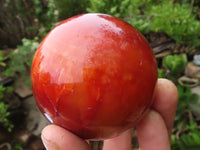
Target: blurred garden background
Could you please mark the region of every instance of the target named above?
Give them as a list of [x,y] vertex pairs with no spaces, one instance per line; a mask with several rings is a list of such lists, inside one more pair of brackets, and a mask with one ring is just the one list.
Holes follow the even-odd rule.
[[[60,22],[74,15],[91,12],[106,13],[120,18],[128,22],[140,31],[146,38],[150,44],[157,59],[159,78],[167,78],[173,81],[177,86],[179,94],[179,99],[171,141],[171,150],[200,150],[200,0],[0,0],[0,150],[43,150],[44,148],[40,138],[40,134],[43,127],[48,123],[38,110],[32,95],[30,76],[30,70],[33,56],[39,44],[48,32]],[[94,150],[100,150],[103,142],[90,142]],[[138,147],[136,135],[133,135],[133,149]]]

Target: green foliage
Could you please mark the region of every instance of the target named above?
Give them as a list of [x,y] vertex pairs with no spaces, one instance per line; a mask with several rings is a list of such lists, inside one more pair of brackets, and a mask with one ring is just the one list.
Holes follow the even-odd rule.
[[168,34],[167,35],[179,43],[190,44],[194,46],[200,46],[200,22],[197,18],[197,12],[199,9],[190,4],[190,1],[181,2],[174,2],[174,3],[170,0],[160,0],[156,1],[152,0],[122,0],[124,1],[116,0],[107,1],[105,0],[90,0],[90,4],[87,10],[90,12],[97,12],[106,13],[124,19],[135,27],[143,33],[148,33],[151,31]]
[[3,62],[8,58],[4,56],[2,51],[0,51],[0,66],[5,67],[7,65]]
[[4,96],[5,87],[1,85],[0,86],[0,98],[1,100]]
[[129,17],[127,17],[126,21],[127,21],[141,32],[144,33],[148,33],[153,30],[151,28],[152,20],[152,16],[150,12],[151,7],[155,6],[160,5],[162,1],[160,0],[156,1],[150,0],[129,0],[132,2],[131,4],[133,8],[133,13],[129,13]]
[[158,78],[165,78],[166,76],[165,75],[165,71],[162,69],[158,68]]
[[153,5],[147,13],[151,15],[151,21],[150,28],[152,31],[159,32],[163,32],[165,33],[173,39],[178,42],[183,43],[187,43],[191,44],[195,46],[199,46],[200,44],[200,38],[199,40],[200,32],[200,21],[196,20],[196,14],[192,13],[191,8],[192,7],[188,4],[170,3],[169,1],[165,1],[160,5]]
[[56,9],[55,5],[54,0],[2,0],[0,2],[0,47],[8,46],[11,47],[16,47],[16,45],[20,44],[22,38],[26,38],[31,39],[35,37],[36,36],[41,36],[46,35],[46,34],[54,25],[57,20],[58,14],[56,13]]
[[38,38],[36,37],[32,40],[26,39],[22,39],[22,45],[18,45],[16,50],[10,53],[9,59],[10,57],[10,62],[7,69],[5,70],[4,74],[9,77],[15,77],[20,74],[22,76],[25,78],[28,78],[27,84],[28,82],[30,85],[30,78],[29,80],[30,70],[31,66],[33,57],[36,50],[39,45]]
[[8,104],[7,106],[4,102],[0,102],[0,124],[3,124],[4,128],[5,126],[9,132],[11,132],[14,126],[8,119],[8,117],[10,114],[8,111]]
[[54,0],[59,13],[59,18],[61,19],[65,19],[79,14],[86,13],[86,7],[88,4],[88,0],[79,0],[81,1],[73,0]]
[[183,74],[188,62],[187,55],[184,53],[177,55],[171,55],[165,56],[162,60],[162,67],[163,67],[162,69],[158,69],[158,73],[159,77],[162,77],[167,78],[171,80],[175,83],[179,82],[180,81],[176,79],[181,76],[182,74],[183,76]]
[[163,58],[163,66],[170,71],[170,73],[174,75],[178,75],[184,72],[185,68],[186,67],[188,62],[186,54],[181,54],[179,55],[169,55]]
[[181,129],[185,127],[187,123],[188,120],[187,116],[188,112],[193,112],[197,111],[191,106],[196,105],[199,109],[200,111],[200,105],[196,102],[198,102],[198,95],[191,92],[191,89],[186,87],[178,86],[177,86],[179,97],[176,113],[175,121],[174,124],[177,129]]
[[23,148],[21,144],[17,143],[15,143],[14,146],[14,148],[12,149],[17,150],[23,150]]
[[54,25],[54,24],[57,20],[58,14],[56,12],[56,8],[54,0],[42,0],[44,1],[38,0],[33,0],[29,1],[26,1],[25,3],[26,7],[29,7],[28,11],[27,9],[23,7],[19,7],[20,13],[24,13],[24,17],[31,15],[34,15],[31,17],[34,17],[36,25],[32,26],[29,26],[25,29],[30,30],[38,30],[42,28],[43,29],[42,31],[43,33],[45,29],[46,34]]
[[41,29],[40,34],[43,38],[55,25],[55,23],[58,19],[58,13],[56,11],[55,1],[53,0],[48,0],[47,7],[43,7],[42,2],[39,0],[34,0],[34,3],[36,7],[35,12],[36,10],[37,18],[38,20],[40,24],[39,23],[39,28],[37,29]]
[[189,44],[191,44],[195,46],[199,46],[200,44],[200,21],[196,19],[196,11],[192,11],[194,10],[198,10],[196,8],[192,8],[192,6],[188,3],[173,3],[169,0],[158,1],[148,0],[147,2],[143,0],[140,1],[136,0],[137,1],[135,4],[133,3],[134,8],[136,8],[135,12],[133,17],[129,22],[139,30],[144,33],[148,33],[151,31],[162,33],[166,34],[176,41],[180,43]]
[[0,85],[0,100],[3,99],[3,98],[5,94],[9,94],[13,92],[13,88],[9,86],[10,87],[5,87],[2,85]]
[[58,14],[56,10],[55,1],[53,0],[43,0],[45,1],[37,0],[32,0],[32,5],[34,6],[30,8],[29,11],[23,10],[27,14],[34,14],[35,16],[35,24],[38,24],[35,26],[29,26],[25,29],[29,30],[33,30],[39,31],[38,37],[39,36],[41,36],[43,38],[55,25],[55,23],[58,19]]
[[2,101],[5,95],[8,94],[12,93],[13,92],[13,88],[11,87],[5,87],[2,85],[0,85],[0,124],[4,126],[6,128],[7,128],[8,131],[11,132],[14,126],[9,120],[8,118],[10,114],[10,112],[8,110],[8,105],[6,104]]
[[169,55],[163,58],[163,63],[164,69],[159,69],[158,72],[161,77],[166,77],[171,80],[175,83],[177,84],[178,95],[178,103],[176,111],[176,116],[175,116],[173,133],[171,139],[171,149],[174,150],[198,150],[200,147],[200,131],[197,127],[197,124],[196,119],[200,119],[200,105],[198,102],[199,96],[191,91],[191,87],[187,86],[178,85],[177,79],[183,74],[188,61],[187,58],[186,54],[182,54],[178,55]]
[[189,125],[188,123],[186,130],[187,128],[187,133],[182,133],[184,134],[180,135],[179,139],[176,139],[175,135],[172,136],[172,150],[199,150],[200,148],[200,131],[198,129],[197,123],[193,121],[190,121]]
[[[177,86],[178,91],[179,95],[179,99],[177,107],[175,120],[174,123],[174,129],[176,130],[174,134],[172,135],[171,146],[172,146],[172,150],[198,150],[200,147],[200,132],[198,128],[197,127],[197,123],[192,120],[193,119],[190,115],[190,118],[189,115],[196,114],[198,114],[195,112],[200,110],[200,105],[198,102],[198,98],[199,98],[197,94],[192,93],[190,88],[183,87],[181,86]],[[193,108],[195,107],[191,107],[195,105],[197,107]],[[200,118],[200,114],[199,116],[195,116]]]
[[88,8],[87,9],[88,12],[99,12],[112,15],[117,17],[122,18],[129,16],[129,15],[132,11],[132,7],[131,2],[130,0],[122,0],[124,1],[118,0],[109,0],[111,1],[103,0],[89,0],[90,2],[90,7]]

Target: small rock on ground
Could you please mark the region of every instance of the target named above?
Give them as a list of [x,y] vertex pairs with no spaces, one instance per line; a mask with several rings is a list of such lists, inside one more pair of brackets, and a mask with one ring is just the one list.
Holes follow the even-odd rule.
[[38,136],[40,135],[43,128],[49,124],[49,122],[47,120],[42,114],[38,108],[34,98],[33,96],[31,97],[30,97],[24,100],[24,105],[28,112],[27,111],[27,116],[26,120],[27,124],[27,130],[31,132],[33,133],[31,134]]
[[200,66],[196,66],[193,62],[189,62],[185,70],[185,75],[192,78],[196,78],[200,79]]
[[27,86],[24,82],[24,81],[20,79],[18,80],[14,83],[14,92],[21,98],[25,98],[32,95],[32,91],[31,87]]
[[199,97],[199,104],[200,102],[200,86],[197,86],[191,89],[192,93],[194,93],[198,95]]

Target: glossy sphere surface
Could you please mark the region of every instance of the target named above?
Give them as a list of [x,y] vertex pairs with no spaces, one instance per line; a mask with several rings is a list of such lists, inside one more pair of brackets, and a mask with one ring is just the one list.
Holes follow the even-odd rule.
[[151,105],[152,101],[152,96],[155,84],[157,80],[157,65],[151,48],[148,43],[138,31],[130,25],[121,20],[111,16],[103,14],[85,14],[73,17],[57,25],[45,38],[40,45],[34,57],[31,74],[32,82],[32,87],[36,101],[40,109],[46,117],[53,123],[61,126],[69,130],[79,136],[85,139],[104,139],[116,136],[128,129],[134,127]]

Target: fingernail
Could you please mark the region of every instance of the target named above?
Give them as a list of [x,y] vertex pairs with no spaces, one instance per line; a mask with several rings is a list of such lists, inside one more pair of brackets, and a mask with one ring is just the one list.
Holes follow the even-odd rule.
[[59,150],[58,146],[55,144],[57,143],[55,143],[49,139],[48,140],[48,136],[47,138],[46,136],[42,134],[41,137],[43,143],[46,149],[47,150]]

